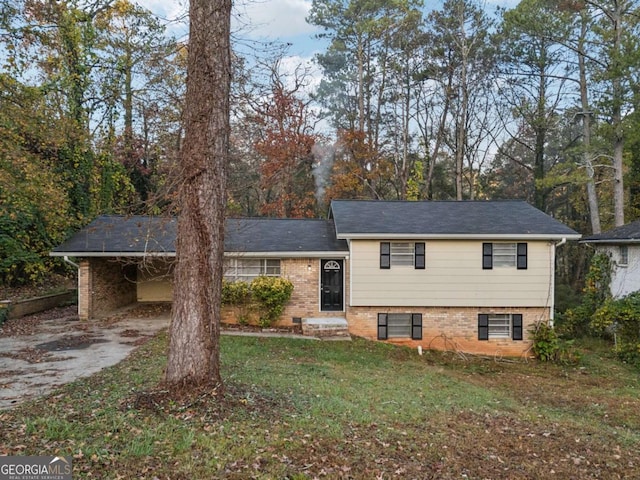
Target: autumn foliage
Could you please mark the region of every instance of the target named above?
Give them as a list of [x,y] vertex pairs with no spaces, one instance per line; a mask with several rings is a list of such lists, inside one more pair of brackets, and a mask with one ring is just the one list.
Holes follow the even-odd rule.
[[266,199],[261,207],[261,214],[268,216],[292,218],[314,217],[316,213],[315,189],[312,175],[313,161],[312,150],[317,137],[311,133],[308,123],[307,105],[281,85],[276,85],[271,98],[262,105],[261,114],[256,120],[264,127],[262,136],[255,144],[255,151],[263,157],[260,169],[261,179],[260,183]]

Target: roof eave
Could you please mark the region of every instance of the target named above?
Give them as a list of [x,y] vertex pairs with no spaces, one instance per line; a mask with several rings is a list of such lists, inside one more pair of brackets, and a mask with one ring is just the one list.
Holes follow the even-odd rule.
[[341,234],[337,235],[337,239],[354,240],[369,240],[392,239],[415,240],[419,239],[444,240],[560,240],[564,239],[571,240],[580,240],[581,234],[421,234],[379,233],[371,234],[357,233]]
[[104,251],[100,252],[86,252],[71,251],[67,252],[63,251],[51,251],[48,256],[55,257],[146,257],[175,257],[175,252],[125,252],[121,251],[107,252]]
[[[345,250],[333,250],[329,251],[297,251],[293,252],[287,251],[261,252],[224,252],[224,257],[240,257],[263,258],[312,258],[335,257],[348,257],[349,252]],[[175,252],[70,252],[64,252],[57,251],[48,253],[53,257],[94,257],[98,258],[113,257],[176,257]]]
[[262,252],[243,252],[239,251],[233,252],[224,252],[224,257],[238,257],[261,258],[313,258],[336,257],[348,257],[349,252],[345,250],[331,250],[329,251],[284,251]]
[[581,239],[580,242],[581,243],[609,244],[615,245],[618,244],[640,244],[640,239],[591,239],[585,238],[587,239]]

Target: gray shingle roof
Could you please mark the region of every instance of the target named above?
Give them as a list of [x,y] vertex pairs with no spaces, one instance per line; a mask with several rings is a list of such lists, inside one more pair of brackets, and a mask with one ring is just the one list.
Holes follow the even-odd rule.
[[617,227],[602,233],[589,236],[582,239],[581,242],[588,243],[640,243],[640,220],[639,220]]
[[339,200],[331,202],[331,215],[335,221],[338,238],[358,238],[394,236],[446,238],[485,237],[489,239],[509,236],[527,238],[565,238],[577,239],[580,235],[570,228],[541,211],[523,201],[376,201]]
[[[175,254],[177,219],[168,217],[128,216],[116,216],[104,215],[99,217],[52,251],[52,255],[60,256],[65,255],[77,256],[140,255],[144,254],[169,255]],[[302,219],[242,218],[227,220],[225,236],[225,251],[229,253],[257,252],[270,253],[301,253],[348,252],[346,241],[336,239],[332,221],[326,220]]]

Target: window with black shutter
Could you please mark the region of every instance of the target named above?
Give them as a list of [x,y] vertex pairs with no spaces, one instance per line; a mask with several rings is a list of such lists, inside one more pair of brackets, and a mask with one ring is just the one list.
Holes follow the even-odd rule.
[[415,269],[425,269],[425,243],[419,242],[420,243],[415,243],[415,247],[414,251],[415,259],[414,263]]
[[482,262],[482,269],[493,269],[493,243],[483,243]]
[[478,314],[478,340],[489,340],[489,314]]
[[512,340],[523,340],[523,318],[522,314],[512,314]]
[[492,313],[490,314],[478,314],[478,340],[502,339],[523,340],[523,314]]
[[411,338],[414,340],[422,340],[422,314],[414,313],[412,316],[412,325]]
[[378,313],[377,336],[378,340],[385,340],[388,338],[387,319],[387,314],[383,313]]
[[482,268],[486,270],[491,269],[506,268],[516,268],[522,270],[527,269],[527,243],[515,243],[500,242],[496,243],[483,243],[482,258]]
[[377,339],[384,340],[396,338],[410,338],[414,340],[422,340],[422,314],[418,313],[378,313],[377,320]]
[[380,242],[380,269],[390,269],[391,264],[390,259],[391,259],[391,255],[390,242]]
[[527,243],[517,243],[517,269],[527,269]]

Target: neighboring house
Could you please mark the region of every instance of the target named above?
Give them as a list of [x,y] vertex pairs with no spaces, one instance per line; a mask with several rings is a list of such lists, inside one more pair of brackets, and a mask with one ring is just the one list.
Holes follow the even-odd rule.
[[603,233],[592,235],[581,240],[581,243],[593,244],[597,252],[607,253],[611,261],[611,272],[610,293],[615,298],[621,298],[633,292],[640,290],[640,220],[615,228]]
[[[227,278],[249,280],[258,275],[281,275],[294,283],[293,297],[280,320],[281,325],[291,324],[293,318],[337,317],[346,319],[350,334],[423,348],[454,349],[467,352],[516,356],[529,353],[529,330],[536,322],[546,322],[553,318],[555,245],[581,238],[578,233],[523,201],[411,202],[407,201],[332,201],[328,220],[283,219],[228,219],[226,227],[225,252]],[[171,260],[175,255],[176,220],[167,218],[101,216],[53,251],[51,255],[79,257],[79,317],[89,319],[101,312],[137,301],[171,301]]]

